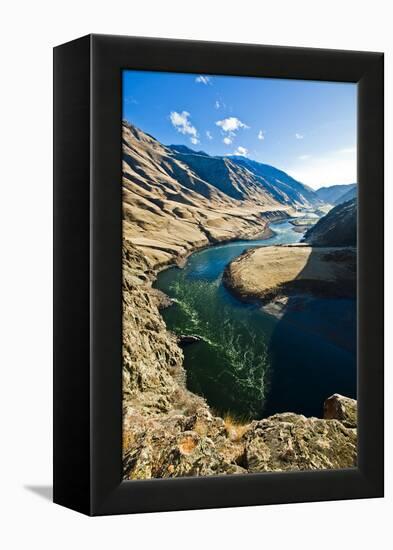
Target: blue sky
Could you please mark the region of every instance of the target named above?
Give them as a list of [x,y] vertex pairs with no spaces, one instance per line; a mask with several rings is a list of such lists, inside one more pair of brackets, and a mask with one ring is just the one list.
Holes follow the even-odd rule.
[[184,144],[195,150],[202,150],[212,155],[242,154],[260,162],[270,164],[287,172],[299,180],[315,188],[325,185],[352,183],[356,181],[356,134],[357,84],[292,80],[137,71],[123,71],[123,117],[127,120],[165,144]]

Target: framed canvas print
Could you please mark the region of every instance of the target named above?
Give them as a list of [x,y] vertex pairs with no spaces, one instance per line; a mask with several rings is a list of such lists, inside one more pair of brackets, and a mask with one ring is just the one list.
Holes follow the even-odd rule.
[[96,515],[374,497],[383,496],[383,54],[375,53],[90,35],[54,48],[54,501],[81,512]]

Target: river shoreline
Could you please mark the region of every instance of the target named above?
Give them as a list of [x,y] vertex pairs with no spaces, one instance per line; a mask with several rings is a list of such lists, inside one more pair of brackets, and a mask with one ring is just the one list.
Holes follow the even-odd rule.
[[[187,373],[187,387],[193,392],[204,395],[217,411],[231,410],[240,416],[249,414],[229,396],[235,391],[236,385],[220,390],[214,380],[210,380],[209,369],[199,365],[210,365],[217,377],[226,376],[235,369],[245,378],[248,367],[241,365],[243,357],[253,358],[249,368],[256,367],[264,356],[263,341],[269,342],[278,322],[285,318],[285,323],[289,321],[296,335],[288,336],[288,350],[295,345],[302,359],[302,371],[312,367],[313,361],[320,361],[319,354],[324,353],[324,368],[328,369],[330,359],[337,363],[341,361],[345,372],[350,376],[352,361],[347,354],[346,341],[352,342],[351,329],[352,307],[347,299],[353,297],[352,282],[348,280],[347,288],[343,283],[342,273],[346,271],[346,253],[353,259],[354,253],[335,249],[316,249],[311,253],[311,248],[298,242],[298,235],[292,231],[290,222],[286,220],[273,225],[276,235],[269,240],[248,242],[239,240],[199,251],[189,257],[187,262],[181,270],[173,269],[160,274],[154,286],[169,296],[173,303],[171,307],[162,310],[161,314],[168,329],[176,334],[186,334],[200,337],[202,341],[194,341],[185,352],[184,362]],[[228,266],[261,252],[268,253],[277,249],[282,256],[288,251],[307,252],[294,274],[289,273],[290,283],[280,286],[280,292],[273,291],[263,301],[258,293],[245,293],[234,285],[230,285],[227,278]],[[314,405],[295,411],[319,416],[319,401],[314,400]],[[292,281],[306,264],[307,268],[305,280]],[[285,364],[292,364],[291,354],[282,359],[284,365],[276,365],[275,369],[284,368]],[[223,359],[237,341],[232,353],[238,359],[228,358],[228,365]],[[339,282],[325,281],[325,277],[333,274],[339,274]],[[311,280],[309,273],[317,268],[319,280]],[[314,346],[316,358],[307,357],[307,350]],[[342,391],[351,386],[337,381],[337,389]],[[292,410],[292,399],[289,394],[287,410]],[[260,376],[264,379],[266,367],[261,366]],[[225,333],[224,326],[230,327],[231,335]],[[259,266],[254,276],[260,281]],[[341,322],[339,318],[348,319],[348,326]],[[337,336],[335,326],[341,327]],[[354,391],[346,389],[351,397]],[[271,414],[279,411],[270,408]],[[340,346],[331,350],[330,345]],[[327,321],[321,324],[321,316]],[[312,261],[306,261],[309,256]]]
[[[275,415],[263,414],[267,361],[264,338],[266,328],[271,329],[270,320],[255,308],[248,308],[230,296],[221,283],[221,275],[226,264],[247,247],[299,239],[294,231],[271,236],[270,221],[288,218],[298,210],[299,205],[318,205],[319,201],[311,191],[282,172],[267,176],[268,186],[251,170],[226,157],[213,157],[188,150],[187,157],[172,147],[167,147],[131,124],[123,124],[123,174],[122,365],[123,479],[132,480],[242,474],[270,471],[292,471],[346,468],[355,466],[357,449],[356,424],[337,411],[357,408],[355,401],[332,395],[337,392],[346,395],[343,385],[335,385],[336,379],[322,393],[304,378],[290,395],[305,401],[305,392],[314,394],[314,407],[305,416],[303,408],[290,405],[275,407]],[[292,355],[286,363],[299,374],[302,367]],[[158,309],[170,303],[165,295],[177,298],[172,308]],[[293,341],[290,334],[285,347],[291,350]],[[237,415],[238,408],[243,408],[247,414]]]
[[[301,244],[296,245],[283,245],[276,247],[251,249],[244,252],[227,265],[224,271],[222,280],[225,287],[242,302],[258,304],[274,312],[274,303],[281,303],[277,310],[281,314],[289,299],[308,297],[327,298],[354,298],[356,291],[355,274],[356,254],[354,249],[338,247],[312,247]],[[270,274],[268,264],[273,266]],[[292,276],[294,271],[298,273],[296,277]]]
[[[124,479],[145,479],[191,475],[247,474],[252,472],[353,467],[356,463],[356,427],[346,428],[340,420],[323,420],[323,401],[336,390],[326,392],[320,400],[321,414],[316,418],[307,418],[294,412],[279,414],[252,421],[236,421],[230,416],[217,414],[203,393],[190,391],[186,380],[190,373],[185,363],[185,355],[201,347],[210,349],[210,345],[204,342],[194,342],[182,350],[163,315],[175,313],[178,305],[159,312],[158,307],[160,299],[154,296],[155,288],[151,286],[157,276],[166,277],[176,273],[185,276],[195,261],[204,257],[206,250],[195,256],[189,255],[183,269],[156,271],[152,270],[143,254],[130,243],[125,243],[123,250],[123,332],[123,433]],[[228,241],[217,247],[208,247],[213,254],[233,253],[248,242],[243,241],[233,249]],[[305,450],[292,456],[286,450],[293,447]],[[260,443],[269,450],[269,456],[258,452]],[[322,452],[318,446],[321,436],[327,442]],[[189,330],[180,334],[190,336]],[[214,308],[219,314],[221,308]],[[282,439],[277,443],[279,433]],[[236,399],[239,392],[233,393]]]
[[242,242],[247,243],[256,240],[267,240],[274,236],[275,232],[271,227],[271,224],[279,223],[283,221],[287,221],[292,217],[283,211],[276,211],[279,212],[283,212],[283,217],[278,217],[273,221],[267,221],[265,227],[262,232],[258,232],[254,235],[247,234],[243,236],[234,236],[228,239],[208,243],[208,244],[193,248],[183,255],[173,258],[170,262],[154,267],[153,270],[155,273],[152,283],[154,283],[157,279],[158,275],[170,269],[175,268],[183,269],[192,255],[199,252],[216,247],[223,246],[236,242]]

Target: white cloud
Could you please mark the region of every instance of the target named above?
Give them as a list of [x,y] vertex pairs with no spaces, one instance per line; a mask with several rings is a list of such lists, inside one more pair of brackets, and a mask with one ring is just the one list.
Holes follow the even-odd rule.
[[210,77],[202,75],[199,75],[199,76],[195,78],[195,82],[205,84],[203,85],[208,85],[211,81]]
[[172,124],[180,134],[189,135],[191,143],[195,144],[199,143],[198,137],[198,132],[196,128],[189,122],[190,113],[186,111],[178,112],[174,111],[170,113],[170,119]]
[[220,99],[216,99],[215,103],[214,104],[215,109],[219,110],[220,109],[226,109],[227,107],[227,105]]
[[127,96],[125,99],[125,103],[129,105],[133,104],[137,105],[139,102],[132,96]]
[[248,126],[241,121],[236,117],[228,117],[228,118],[221,120],[217,121],[216,124],[217,126],[221,127],[224,132],[234,132],[241,128],[248,128]]
[[234,155],[243,156],[247,156],[248,154],[248,149],[244,147],[240,146],[238,146],[234,153]]
[[233,141],[236,136],[237,131],[242,128],[248,128],[248,126],[239,119],[235,117],[229,117],[222,120],[216,121],[216,125],[220,127],[222,131],[223,137],[224,135],[223,142],[226,145],[230,145]]
[[304,137],[303,135],[299,133],[295,133],[295,138],[298,139],[303,139]]
[[206,135],[209,140],[213,140],[213,136],[210,131],[206,131]]
[[312,157],[310,156],[312,155],[306,154],[302,154],[304,155],[300,155],[298,158],[301,160],[306,160]]
[[259,130],[258,137],[259,140],[264,140],[265,138],[265,134],[263,130]]

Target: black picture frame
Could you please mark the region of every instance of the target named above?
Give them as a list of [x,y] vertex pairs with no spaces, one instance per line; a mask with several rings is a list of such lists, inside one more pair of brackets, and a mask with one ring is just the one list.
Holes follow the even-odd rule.
[[[54,502],[89,515],[99,515],[377,497],[383,496],[384,464],[383,439],[383,73],[383,54],[376,53],[99,35],[90,35],[54,48]],[[121,208],[121,69],[254,76],[358,83],[358,178],[359,190],[358,267],[358,465],[354,469],[252,474],[230,476],[122,481],[122,440],[121,243],[122,221]]]

